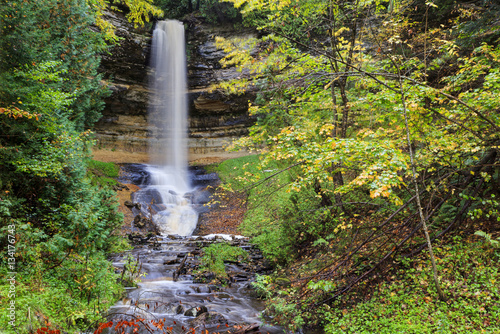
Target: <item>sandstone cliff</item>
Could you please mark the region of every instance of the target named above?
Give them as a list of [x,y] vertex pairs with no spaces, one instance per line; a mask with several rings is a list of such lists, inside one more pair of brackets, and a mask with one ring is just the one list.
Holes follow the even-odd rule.
[[[94,127],[98,143],[96,151],[103,150],[98,158],[108,155],[120,155],[122,162],[147,161],[148,131],[147,113],[149,96],[148,85],[148,65],[152,27],[139,29],[134,28],[121,13],[109,12],[106,18],[115,25],[117,34],[121,39],[119,45],[114,46],[103,58],[101,67],[106,83],[112,89],[112,95],[106,99],[106,105],[101,119]],[[248,101],[254,98],[252,91],[240,96],[226,95],[219,91],[209,92],[208,89],[211,84],[240,75],[235,69],[222,69],[218,61],[225,55],[215,47],[213,37],[219,35],[227,37],[235,34],[230,27],[211,27],[202,23],[194,17],[186,23],[186,31],[188,62],[189,147],[190,160],[222,156],[227,156],[224,147],[235,139],[246,134],[252,120],[248,115]]]

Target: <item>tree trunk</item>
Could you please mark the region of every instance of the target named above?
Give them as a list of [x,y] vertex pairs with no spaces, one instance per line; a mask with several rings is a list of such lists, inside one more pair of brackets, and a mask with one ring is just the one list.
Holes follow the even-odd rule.
[[435,258],[433,253],[433,249],[428,230],[422,207],[421,202],[416,172],[415,162],[413,149],[411,143],[408,119],[404,92],[403,83],[400,72],[398,72],[399,76],[400,91],[403,110],[406,130],[407,142],[409,149],[411,166],[412,170],[412,178],[415,188],[417,205],[420,218],[423,228],[426,239],[427,245],[429,250],[429,254],[431,261],[433,277],[439,297],[440,301],[446,301],[446,297],[444,293],[441,288],[436,265]]

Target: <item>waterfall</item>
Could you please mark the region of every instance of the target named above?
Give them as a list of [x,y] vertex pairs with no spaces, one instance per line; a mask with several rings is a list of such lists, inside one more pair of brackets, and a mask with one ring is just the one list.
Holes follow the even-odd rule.
[[153,33],[151,62],[152,72],[150,79],[150,85],[153,95],[150,105],[150,113],[149,117],[150,127],[155,130],[150,150],[151,162],[161,166],[167,176],[171,176],[171,180],[161,180],[161,184],[169,183],[176,186],[178,190],[188,191],[187,164],[187,130],[186,69],[184,27],[180,21],[159,21]]
[[153,33],[151,63],[150,87],[152,92],[149,110],[149,126],[151,133],[149,153],[152,165],[149,169],[151,177],[151,185],[136,195],[136,201],[147,204],[142,206],[142,213],[152,219],[162,233],[169,234],[190,235],[196,227],[198,216],[196,212],[192,207],[189,194],[190,189],[187,165],[187,128],[186,69],[184,27],[180,21],[159,21]]

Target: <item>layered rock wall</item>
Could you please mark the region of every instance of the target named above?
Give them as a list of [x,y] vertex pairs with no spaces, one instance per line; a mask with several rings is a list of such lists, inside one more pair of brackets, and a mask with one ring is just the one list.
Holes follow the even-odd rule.
[[[241,74],[234,69],[222,69],[218,62],[224,55],[222,51],[216,49],[213,37],[217,35],[228,36],[234,33],[231,28],[211,27],[205,25],[193,18],[187,23],[188,83],[189,129],[189,151],[191,160],[221,155],[225,155],[224,147],[246,133],[253,121],[248,115],[248,101],[254,98],[252,91],[240,96],[226,95],[219,91],[209,92],[209,86],[220,81],[230,79]],[[112,93],[106,100],[106,105],[101,120],[94,126],[99,149],[111,150],[127,153],[147,153],[149,133],[147,114],[149,94],[148,87],[148,63],[150,51],[151,29],[135,29],[121,13],[109,12],[106,17],[116,28],[116,33],[121,39],[119,44],[112,48],[109,54],[103,56],[101,70]]]

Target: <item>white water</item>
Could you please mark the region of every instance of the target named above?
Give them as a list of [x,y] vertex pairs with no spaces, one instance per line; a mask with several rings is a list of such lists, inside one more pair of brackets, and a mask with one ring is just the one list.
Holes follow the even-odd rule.
[[196,227],[198,216],[185,195],[190,191],[187,158],[187,130],[186,63],[184,29],[183,23],[177,21],[159,21],[153,33],[151,63],[152,70],[150,82],[150,87],[153,93],[150,103],[149,122],[152,135],[150,143],[150,151],[151,163],[159,167],[149,167],[149,172],[151,176],[151,187],[159,191],[163,203],[156,202],[162,210],[157,210],[146,212],[159,227],[162,233],[167,234],[190,235]]

